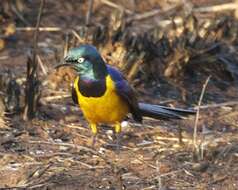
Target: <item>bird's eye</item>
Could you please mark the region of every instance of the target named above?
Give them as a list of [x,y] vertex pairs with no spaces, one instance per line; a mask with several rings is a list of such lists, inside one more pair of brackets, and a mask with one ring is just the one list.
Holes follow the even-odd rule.
[[81,57],[78,59],[78,63],[83,63],[85,59],[86,58]]

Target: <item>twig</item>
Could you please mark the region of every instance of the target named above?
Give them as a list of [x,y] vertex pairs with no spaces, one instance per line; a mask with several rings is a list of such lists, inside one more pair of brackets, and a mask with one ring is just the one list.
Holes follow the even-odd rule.
[[94,150],[92,149],[87,147],[74,144],[70,143],[60,143],[45,141],[26,141],[26,143],[33,144],[43,144],[55,146],[64,146],[74,148],[81,150],[83,150],[87,152],[89,152],[96,155],[99,154]]
[[184,168],[183,170],[185,174],[187,174],[189,176],[194,177],[194,175],[190,172]]
[[[238,104],[238,101],[230,101],[222,103],[207,104],[209,105],[200,106],[199,109],[205,109],[214,108],[226,106],[233,106]],[[193,109],[198,109],[198,106],[197,106]]]
[[38,62],[36,61],[37,47],[38,38],[39,32],[38,28],[39,28],[40,23],[44,5],[44,0],[41,0],[40,6],[37,19],[36,28],[34,35],[33,47],[32,58],[31,60],[31,57],[28,57],[27,66],[27,81],[26,86],[25,103],[25,107],[23,117],[24,120],[29,120],[33,118],[35,114],[36,110],[36,106],[39,100],[37,96],[36,96],[39,89],[38,90],[39,84],[39,82],[37,78],[37,70]]
[[75,30],[72,30],[72,34],[77,38],[80,43],[84,43],[86,41],[82,39]]
[[[41,99],[40,103],[45,106],[49,106],[55,109],[59,109],[64,110],[65,109],[65,105],[59,104],[50,103],[50,104],[46,101],[42,101]],[[79,111],[79,110],[78,106],[69,106],[69,105],[66,107],[70,108],[71,111]]]
[[129,22],[137,20],[137,21],[140,20],[146,19],[157,15],[160,14],[165,14],[167,15],[172,13],[170,12],[173,12],[182,6],[182,4],[177,4],[177,5],[170,7],[164,10],[158,9],[153,10],[146,12],[145,12],[141,14],[137,14],[127,19],[127,22]]
[[10,57],[6,55],[7,56],[2,56],[1,55],[0,60],[5,60],[10,58]]
[[94,166],[81,161],[74,161],[77,163],[81,164],[81,165],[86,167],[90,169],[104,169],[104,167],[102,166]]
[[78,149],[79,150],[83,150],[92,154],[100,158],[107,164],[111,167],[111,171],[112,170],[114,174],[119,175],[121,179],[120,171],[120,169],[116,164],[116,163],[109,161],[111,160],[107,158],[107,157],[100,153],[95,151],[95,150],[92,149],[84,146],[77,145],[69,143],[59,143],[43,141],[26,141],[26,143],[33,144],[44,144],[56,146],[65,146]]
[[162,189],[162,182],[160,168],[160,164],[158,159],[156,159],[156,170],[158,175],[157,176],[158,187],[159,189],[160,190]]
[[[82,126],[77,126],[79,125],[76,126],[71,124],[67,124],[63,126],[73,129],[81,130],[86,131],[88,130],[88,129]],[[82,137],[86,137],[86,136],[78,134],[76,134]]]
[[133,64],[129,71],[128,76],[128,80],[131,81],[132,81],[138,72],[140,67],[141,66],[143,62],[143,57],[144,59],[145,55],[143,52],[139,57],[137,61]]
[[151,164],[149,164],[146,162],[141,158],[136,156],[135,152],[133,151],[129,153],[132,154],[133,154],[134,158],[144,165],[145,165],[156,170],[157,170],[157,166],[155,166]]
[[231,176],[228,175],[224,175],[226,176],[219,177],[208,184],[208,185],[215,184],[219,182],[223,181],[229,177]]
[[233,117],[238,115],[238,111],[232,111],[230,112],[225,114],[223,113],[217,116],[217,120],[218,120],[226,118]]
[[136,144],[137,147],[146,146],[151,145],[156,143],[152,141],[147,141],[145,142],[144,142]]
[[1,190],[12,190],[10,189],[17,190],[22,190],[27,188],[28,189],[33,189],[41,187],[48,185],[49,185],[49,182],[45,183],[37,184],[36,185],[24,184],[16,186],[6,187],[1,187]]
[[48,70],[44,65],[39,55],[37,55],[37,60],[41,68],[44,75],[47,75],[48,71]]
[[38,189],[36,188],[40,189],[42,187],[43,190],[45,188],[43,187],[49,186],[50,183],[48,182],[45,183],[35,184],[36,185],[32,184],[34,185],[29,185],[25,186],[24,190],[25,188],[30,189]]
[[[65,37],[65,42],[64,46],[63,59],[64,59],[68,52],[69,46],[69,34],[70,33],[66,32]],[[62,61],[63,61],[63,60],[62,59]]]
[[34,34],[33,49],[33,63],[34,63],[33,67],[33,71],[35,72],[37,68],[36,55],[38,38],[39,34],[39,27],[41,20],[41,18],[43,10],[45,0],[41,0],[41,2],[38,15],[37,20],[36,29]]
[[129,172],[127,173],[122,174],[122,179],[127,180],[132,179],[137,180],[141,179],[140,178],[136,176],[132,176],[132,173]]
[[142,14],[138,14],[128,19],[128,21],[135,20],[140,20],[155,16],[156,15],[162,12],[161,9],[155,9],[157,10],[153,10],[146,12],[145,12]]
[[183,169],[177,169],[179,170],[169,172],[167,173],[161,174],[161,177],[166,177],[167,176],[176,174],[183,171]]
[[20,13],[16,8],[14,4],[12,2],[11,4],[11,9],[17,16],[25,25],[30,25],[30,24]]
[[[54,32],[62,31],[63,29],[59,27],[38,27],[38,32],[39,31]],[[37,28],[35,27],[16,27],[16,31],[33,31],[37,30]]]
[[32,73],[33,77],[35,73],[37,68],[37,64],[36,60],[37,50],[38,46],[37,45],[39,33],[39,28],[41,20],[41,18],[43,10],[45,0],[41,0],[39,11],[37,19],[36,28],[34,35],[33,48],[33,66],[31,75]]
[[125,13],[129,14],[133,14],[133,11],[130,10],[125,8],[121,5],[119,5],[115,3],[108,0],[100,0],[101,2],[102,3],[114,8],[115,8],[121,11],[123,10]]
[[31,173],[29,175],[26,183],[29,184],[30,184],[31,181],[36,178],[40,178],[53,164],[54,163],[50,163],[44,167],[40,166],[34,171]]
[[227,4],[223,4],[212,6],[204,7],[200,7],[193,10],[195,12],[216,12],[228,10],[233,10],[237,9],[237,3],[225,3]]
[[143,188],[142,190],[151,190],[156,189],[156,186],[155,185],[151,185],[151,186]]
[[119,168],[112,162],[106,157],[100,153],[99,153],[92,149],[88,147],[69,143],[60,143],[45,141],[26,141],[26,143],[33,144],[45,144],[55,146],[64,146],[78,149],[79,150],[83,150],[97,156],[103,160],[109,165],[110,165],[112,169],[117,169],[115,170],[119,171]]
[[197,148],[197,129],[199,117],[200,112],[200,108],[203,98],[207,85],[211,77],[210,75],[206,80],[204,84],[203,85],[202,92],[201,92],[198,104],[198,105],[195,121],[194,127],[193,140],[193,144],[196,151]]
[[86,17],[86,21],[85,22],[87,23],[85,23],[87,27],[90,23],[90,21],[93,7],[94,1],[95,0],[89,0],[89,5]]
[[58,95],[43,97],[42,100],[48,102],[49,102],[53,100],[57,100],[71,97],[71,94],[65,93],[67,94]]

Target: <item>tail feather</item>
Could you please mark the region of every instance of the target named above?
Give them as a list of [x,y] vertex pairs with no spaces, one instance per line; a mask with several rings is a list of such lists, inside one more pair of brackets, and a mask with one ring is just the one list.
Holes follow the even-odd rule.
[[195,110],[191,110],[176,108],[172,108],[164,106],[149,104],[143,103],[139,103],[139,109],[142,115],[145,116],[151,117],[157,119],[183,119],[187,117],[188,115],[195,114],[196,112]]

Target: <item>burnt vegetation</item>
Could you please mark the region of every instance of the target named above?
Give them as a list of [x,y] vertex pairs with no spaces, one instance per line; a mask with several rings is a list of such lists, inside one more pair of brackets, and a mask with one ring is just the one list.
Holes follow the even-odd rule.
[[[0,4],[0,166],[0,188],[7,189],[153,189],[238,189],[238,182],[238,89],[238,19],[237,1],[227,1],[188,0],[184,1],[174,0],[170,1],[156,0],[141,1],[137,0],[87,0],[67,1],[39,0],[35,1],[13,0],[14,1],[2,0]],[[72,103],[70,92],[72,82],[75,76],[74,71],[69,68],[53,69],[61,62],[68,49],[86,43],[93,44],[98,48],[106,62],[119,68],[138,92],[139,99],[151,103],[174,106],[195,108],[199,111],[196,116],[177,121],[160,121],[146,118],[142,126],[128,120],[129,126],[123,128],[122,149],[119,154],[112,148],[113,138],[111,128],[101,126],[95,149],[90,146],[91,133],[78,107]]]

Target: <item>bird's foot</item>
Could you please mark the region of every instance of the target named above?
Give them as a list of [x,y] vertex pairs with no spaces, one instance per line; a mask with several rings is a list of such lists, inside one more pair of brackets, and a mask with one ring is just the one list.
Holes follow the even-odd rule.
[[92,140],[91,144],[92,148],[94,148],[96,143],[97,137],[98,136],[94,134],[92,137]]
[[120,152],[121,146],[121,135],[122,137],[121,133],[114,133],[113,137],[113,141],[109,142],[111,143],[104,144],[104,146],[105,148],[113,150],[117,152],[118,153]]
[[92,147],[94,148],[96,142],[97,132],[97,125],[93,123],[92,124],[91,122],[90,127],[92,131],[93,136],[92,137]]
[[121,132],[121,123],[117,123],[115,126],[115,130],[116,142],[116,150],[118,154],[120,150],[120,146]]
[[121,143],[120,145],[121,139],[121,133],[116,133],[115,137],[116,135],[116,151],[118,155],[120,153]]

